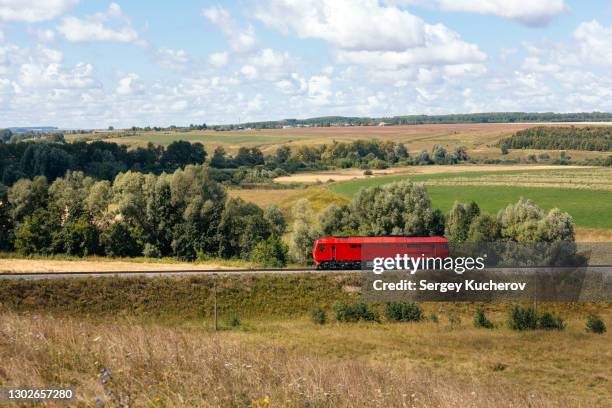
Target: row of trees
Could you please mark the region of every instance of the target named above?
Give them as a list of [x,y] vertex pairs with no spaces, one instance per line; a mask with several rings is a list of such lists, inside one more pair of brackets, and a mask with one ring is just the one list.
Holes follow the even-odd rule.
[[388,117],[353,117],[335,116],[319,117],[304,119],[287,119],[279,121],[250,122],[246,123],[226,125],[215,125],[211,127],[216,130],[231,130],[248,128],[259,129],[270,129],[285,126],[309,126],[318,127],[341,126],[359,126],[378,125],[381,121],[388,125],[448,124],[467,123],[502,123],[545,122],[581,122],[612,121],[612,114],[600,112],[559,113],[545,112],[541,113],[533,112],[492,112],[490,113],[454,114],[440,115],[408,115]]
[[44,176],[20,180],[11,187],[0,186],[0,225],[3,231],[0,241],[0,250],[15,250],[24,254],[44,254],[63,253],[80,256],[98,254],[113,256],[173,256],[180,259],[192,260],[201,255],[231,258],[249,259],[258,243],[266,242],[278,246],[280,237],[285,231],[285,221],[279,209],[273,206],[265,210],[236,198],[228,198],[223,186],[211,179],[207,167],[189,165],[185,169],[159,175],[130,172],[120,174],[112,181],[97,181],[81,172],[71,172],[49,184]]
[[172,172],[189,164],[202,164],[207,156],[203,144],[181,141],[173,142],[166,147],[150,143],[147,147],[139,147],[131,149],[124,145],[102,141],[65,143],[64,142],[30,141],[31,142],[0,143],[0,170],[1,182],[6,185],[10,185],[22,178],[33,178],[37,176],[45,176],[49,182],[63,176],[68,171],[80,171],[87,175],[99,180],[112,180],[117,174],[130,170],[135,171],[159,173],[164,171]]
[[518,131],[512,136],[499,141],[498,145],[502,150],[513,149],[523,149],[528,148],[533,149],[570,150],[605,151],[612,151],[612,126],[565,127],[549,127],[541,126]]
[[395,165],[426,164],[454,164],[469,160],[466,148],[462,146],[457,147],[451,152],[441,146],[434,145],[431,152],[424,150],[412,157],[403,144],[390,141],[372,140],[357,140],[349,143],[335,141],[329,145],[321,145],[317,146],[303,145],[293,149],[287,146],[281,146],[271,155],[265,155],[256,147],[251,148],[241,147],[235,156],[230,155],[221,147],[217,147],[213,153],[209,163],[211,167],[222,169],[261,166],[266,169],[272,171],[291,173],[301,169],[323,169],[331,167],[349,168],[354,167],[366,169],[374,168],[380,169]]
[[[68,171],[79,171],[98,180],[111,180],[118,174],[129,170],[148,173],[172,172],[187,165],[205,163],[207,152],[202,144],[176,141],[166,147],[150,143],[145,147],[130,149],[126,146],[103,141],[64,143],[62,136],[55,141],[35,141],[11,143],[0,143],[0,183],[11,185],[21,178],[32,179],[37,176],[45,176],[49,182],[63,176]],[[209,167],[219,170],[210,173],[216,181],[234,184],[268,181],[274,177],[304,169],[325,169],[330,167],[376,169],[402,164],[453,164],[469,160],[465,147],[457,147],[451,152],[440,146],[434,146],[430,152],[425,150],[411,157],[405,146],[391,141],[369,140],[357,140],[349,143],[335,142],[330,145],[311,146],[305,145],[293,149],[287,146],[281,146],[272,154],[266,155],[257,147],[241,147],[234,155],[228,154],[223,147],[217,147],[208,161]]]
[[434,209],[424,187],[407,181],[395,183],[363,189],[346,205],[331,204],[315,218],[307,200],[299,201],[294,208],[294,220],[290,251],[294,258],[301,262],[310,262],[313,242],[317,237],[335,235],[364,235],[373,236],[396,235],[423,236],[445,236],[453,243],[471,242],[469,243],[506,242],[523,243],[568,241],[573,242],[575,238],[574,221],[570,215],[556,208],[546,212],[529,200],[521,198],[517,203],[508,205],[495,216],[481,211],[477,204],[473,202],[465,204],[456,202],[448,214],[444,214],[438,209]]

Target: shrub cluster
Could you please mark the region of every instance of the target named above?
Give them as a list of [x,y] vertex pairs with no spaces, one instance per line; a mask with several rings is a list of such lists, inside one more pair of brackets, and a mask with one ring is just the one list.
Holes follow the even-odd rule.
[[336,321],[341,322],[373,321],[379,322],[379,316],[377,312],[368,307],[366,303],[361,302],[353,304],[343,302],[339,302],[335,305],[336,313]]
[[311,312],[311,320],[315,323],[320,325],[324,325],[327,321],[327,315],[325,310],[319,305],[316,305]]
[[589,315],[587,319],[586,326],[586,331],[598,334],[602,334],[606,332],[607,330],[606,326],[604,322],[599,316],[595,315]]
[[424,314],[422,308],[417,304],[413,302],[387,302],[386,305],[385,312],[386,316],[389,321],[402,322],[418,322],[424,320]]
[[516,305],[510,310],[509,323],[509,327],[514,330],[531,330],[540,329],[549,330],[553,329],[558,330],[562,330],[566,327],[562,318],[549,312],[545,312],[541,314],[537,314],[535,310],[531,307],[525,308]]
[[482,308],[478,308],[475,313],[474,320],[474,326],[478,328],[484,328],[491,329],[495,327],[495,325],[487,318],[483,309]]

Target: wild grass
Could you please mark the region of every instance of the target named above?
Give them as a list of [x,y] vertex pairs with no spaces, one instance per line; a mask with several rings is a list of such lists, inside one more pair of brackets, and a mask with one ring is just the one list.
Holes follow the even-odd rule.
[[[0,386],[71,386],[77,391],[76,405],[87,406],[181,407],[186,406],[231,407],[255,406],[286,407],[458,407],[523,407],[603,406],[611,401],[606,361],[591,355],[596,347],[605,348],[605,336],[547,333],[537,336],[469,329],[449,330],[432,323],[380,325],[376,323],[320,326],[308,321],[291,321],[275,325],[261,324],[249,330],[213,332],[194,327],[182,328],[146,324],[123,320],[100,323],[48,316],[20,315],[3,312],[0,316]],[[567,347],[580,345],[566,355]],[[586,355],[594,358],[573,361]]]

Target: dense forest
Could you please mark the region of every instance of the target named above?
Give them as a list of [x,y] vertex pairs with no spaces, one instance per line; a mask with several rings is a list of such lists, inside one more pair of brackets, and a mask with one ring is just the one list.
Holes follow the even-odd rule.
[[411,157],[403,144],[377,140],[359,140],[349,143],[335,142],[329,145],[289,147],[281,146],[274,153],[266,155],[257,147],[242,147],[233,155],[229,154],[221,147],[216,148],[210,158],[202,144],[182,141],[173,142],[166,147],[150,144],[146,147],[130,149],[126,146],[103,141],[66,143],[41,141],[0,143],[0,182],[9,186],[23,178],[32,179],[37,176],[45,176],[50,182],[62,176],[68,171],[79,171],[98,180],[111,180],[118,174],[127,170],[158,174],[183,168],[187,165],[207,163],[214,170],[210,175],[216,181],[233,184],[264,182],[303,169],[325,169],[330,167],[376,169],[402,164],[455,164],[469,159],[465,148],[459,147],[451,151],[435,145],[430,152],[424,150]]
[[521,149],[525,148],[536,149],[567,150],[612,151],[612,126],[563,127],[545,127],[541,126],[527,129],[516,132],[513,136],[503,139],[498,142],[498,146],[504,149]]
[[280,235],[284,231],[282,214],[274,207],[265,212],[253,204],[237,199],[228,199],[224,188],[209,177],[208,169],[203,166],[188,166],[183,170],[158,175],[133,172],[121,173],[112,181],[96,181],[80,172],[70,172],[49,184],[44,176],[37,176],[34,180],[22,179],[9,188],[0,185],[0,223],[3,232],[0,241],[0,250],[15,250],[24,254],[46,254],[63,253],[80,256],[98,254],[113,256],[174,256],[180,259],[192,260],[200,253],[229,258],[249,258],[256,244]]
[[337,125],[348,125],[355,126],[378,125],[381,121],[388,125],[448,124],[473,123],[500,123],[535,122],[583,122],[612,121],[612,113],[593,112],[589,113],[536,113],[514,112],[494,112],[492,113],[456,114],[440,115],[408,115],[388,117],[347,117],[339,116],[319,117],[304,119],[287,119],[275,121],[251,122],[227,125],[217,125],[209,127],[218,130],[230,130],[242,128],[266,129],[284,126],[306,126],[323,127]]
[[145,148],[140,147],[131,149],[124,145],[100,141],[90,143],[82,142],[67,143],[63,142],[33,141],[28,142],[0,143],[0,181],[6,185],[11,185],[21,178],[33,178],[40,175],[45,176],[50,182],[62,176],[69,170],[82,172],[97,179],[111,180],[119,173],[129,170],[158,173],[165,171],[170,172],[190,164],[202,164],[207,156],[203,144],[180,141],[174,142],[166,147],[150,144]]

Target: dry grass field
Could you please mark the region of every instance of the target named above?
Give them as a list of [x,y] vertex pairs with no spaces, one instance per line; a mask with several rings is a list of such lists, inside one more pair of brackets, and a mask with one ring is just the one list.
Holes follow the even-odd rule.
[[382,170],[372,170],[372,175],[365,175],[363,170],[359,169],[339,169],[331,171],[323,171],[303,172],[277,178],[273,181],[280,183],[324,183],[332,180],[336,182],[346,181],[350,180],[388,176],[441,174],[445,173],[486,172],[528,171],[537,170],[577,170],[594,169],[591,167],[586,166],[564,165],[433,165],[429,166],[415,166],[395,167]]
[[7,258],[0,258],[0,273],[71,272],[104,272],[127,271],[160,271],[183,270],[214,269],[228,269],[233,267],[230,262],[218,263],[214,262],[198,263],[174,262],[168,262],[169,260],[158,262],[152,260],[134,259],[127,258],[119,259],[92,257],[91,258],[62,260],[50,259],[29,259]]
[[573,318],[565,331],[518,333],[502,328],[491,330],[473,328],[468,314],[457,314],[451,326],[442,314],[439,323],[393,324],[332,324],[317,326],[305,319],[286,321],[247,321],[239,328],[213,333],[200,322],[174,326],[145,323],[128,319],[100,322],[5,312],[0,314],[0,386],[55,385],[71,386],[76,390],[78,406],[181,407],[185,406],[234,407],[374,407],[564,407],[609,406],[612,402],[610,368],[612,351],[609,334],[595,335],[584,332],[584,318]]

